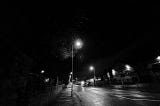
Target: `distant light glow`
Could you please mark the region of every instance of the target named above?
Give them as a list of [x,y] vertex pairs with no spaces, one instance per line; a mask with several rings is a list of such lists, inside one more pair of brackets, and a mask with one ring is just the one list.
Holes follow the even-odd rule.
[[156,59],[160,64],[160,57],[159,55]]
[[88,81],[93,82],[94,82],[94,79],[93,78]]
[[125,65],[126,70],[130,71],[132,68],[131,66],[127,65]]
[[[62,59],[67,59],[71,57],[72,57],[72,49],[70,45],[70,47],[65,45],[69,45],[63,42],[62,43],[63,45],[60,49],[59,47],[60,55],[64,58]],[[83,45],[83,43],[81,39],[79,37],[77,40],[77,38],[71,43],[73,43],[72,46],[73,44],[73,49],[81,49]],[[73,55],[74,57],[77,52],[76,50],[75,50],[74,50]]]
[[49,78],[47,78],[46,77],[45,82],[49,82]]
[[79,49],[82,48],[83,44],[82,40],[80,39],[76,39],[74,42],[74,47],[75,49]]
[[91,71],[93,71],[95,68],[92,66],[90,66],[89,69]]
[[72,72],[69,73],[72,75]]
[[44,73],[44,70],[41,70],[41,73]]
[[108,78],[110,78],[110,74],[108,72],[107,74]]
[[116,74],[116,72],[113,68],[112,70],[112,75],[115,76]]
[[85,83],[84,81],[81,81],[81,82],[82,87]]
[[76,42],[76,46],[81,46],[81,42]]

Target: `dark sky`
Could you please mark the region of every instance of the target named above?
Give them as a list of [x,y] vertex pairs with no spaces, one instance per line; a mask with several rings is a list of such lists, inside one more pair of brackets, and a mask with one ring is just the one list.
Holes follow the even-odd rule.
[[84,56],[81,61],[82,65],[78,66],[81,67],[85,64],[90,62],[109,58],[118,59],[126,57],[127,61],[137,62],[146,60],[151,58],[159,53],[159,41],[157,35],[159,35],[159,5],[156,3],[152,3],[142,4],[136,1],[129,1],[125,4],[115,4],[115,3],[99,5],[95,3],[94,5],[66,5],[62,4],[50,3],[44,2],[39,4],[35,3],[31,3],[17,2],[6,2],[1,8],[0,30],[3,42],[1,46],[4,48],[8,45],[11,47],[14,46],[14,47],[30,56],[36,61],[45,66],[55,70],[61,65],[65,65],[67,70],[70,68],[69,63],[70,59],[65,60],[61,59],[58,54],[58,50],[61,44],[61,41],[70,40],[74,32],[84,39],[84,48],[78,54]]

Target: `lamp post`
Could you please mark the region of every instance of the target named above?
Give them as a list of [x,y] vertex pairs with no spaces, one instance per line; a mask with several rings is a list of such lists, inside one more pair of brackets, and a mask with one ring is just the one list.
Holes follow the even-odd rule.
[[90,66],[89,69],[89,70],[94,72],[94,87],[95,85],[95,78],[96,78],[95,74],[95,70],[94,66]]
[[74,59],[73,61],[74,53],[74,49],[81,49],[83,45],[83,43],[81,39],[75,39],[72,44],[72,75],[71,73],[72,77],[72,83],[71,92],[71,96],[73,96],[73,77],[74,63]]

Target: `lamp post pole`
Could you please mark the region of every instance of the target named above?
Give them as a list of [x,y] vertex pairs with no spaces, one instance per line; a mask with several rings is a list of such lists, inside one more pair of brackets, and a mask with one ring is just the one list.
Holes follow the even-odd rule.
[[73,96],[73,43],[72,45],[72,81],[71,92],[71,96]]
[[82,48],[83,44],[81,40],[82,39],[77,39],[73,41],[72,44],[72,57],[71,55],[72,59],[72,80],[71,93],[71,97],[73,94],[73,75],[74,65],[73,61],[74,63],[73,57],[74,59],[74,49],[78,49]]
[[95,82],[96,78],[95,74],[95,70],[94,66],[90,66],[89,69],[91,71],[93,71],[94,75],[94,85],[95,87]]

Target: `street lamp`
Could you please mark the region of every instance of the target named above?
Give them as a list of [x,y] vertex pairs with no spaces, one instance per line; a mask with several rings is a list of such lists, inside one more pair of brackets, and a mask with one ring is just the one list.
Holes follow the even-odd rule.
[[116,74],[116,73],[115,69],[112,69],[112,75],[115,76]]
[[125,67],[126,71],[131,71],[132,69],[132,67],[130,65],[126,64]]
[[49,82],[49,78],[47,78],[46,77],[45,82]]
[[160,64],[160,56],[157,56],[156,60],[158,64],[159,62]]
[[95,70],[94,66],[90,66],[89,69],[89,70],[94,72],[94,87],[95,85],[95,77],[96,79],[95,74]]
[[44,70],[42,70],[41,73],[44,73]]
[[74,53],[74,49],[81,49],[83,45],[83,44],[82,40],[78,38],[79,39],[75,39],[72,44],[72,75],[71,73],[72,77],[72,82],[71,93],[71,97],[73,94],[73,61]]
[[77,38],[79,39],[74,40],[73,44],[71,45],[75,47],[72,47],[76,49],[81,49],[83,47],[83,43],[81,39]]

